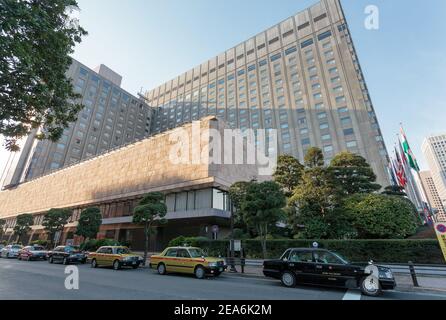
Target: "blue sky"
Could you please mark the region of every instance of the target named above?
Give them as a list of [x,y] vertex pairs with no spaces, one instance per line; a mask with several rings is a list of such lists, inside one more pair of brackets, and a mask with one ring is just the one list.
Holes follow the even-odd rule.
[[[74,57],[90,67],[104,63],[124,77],[123,87],[132,93],[150,89],[186,71],[317,2],[313,0],[228,0],[222,1],[200,0],[79,0],[81,25],[90,33],[76,49]],[[425,136],[446,131],[446,45],[444,39],[446,28],[446,0],[342,0],[357,51],[389,151],[393,147],[399,127],[399,122],[403,122],[412,148],[424,168],[425,161],[421,151],[421,144]],[[366,30],[364,26],[365,15],[364,10],[367,5],[376,5],[380,10],[380,30]]]

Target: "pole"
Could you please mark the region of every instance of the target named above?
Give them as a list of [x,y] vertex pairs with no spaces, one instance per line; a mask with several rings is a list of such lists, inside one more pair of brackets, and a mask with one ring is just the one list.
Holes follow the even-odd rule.
[[230,226],[231,236],[230,251],[231,263],[231,267],[230,271],[233,272],[237,273],[237,268],[236,270],[234,259],[235,261],[234,242],[234,206],[232,200],[230,200],[231,212]]

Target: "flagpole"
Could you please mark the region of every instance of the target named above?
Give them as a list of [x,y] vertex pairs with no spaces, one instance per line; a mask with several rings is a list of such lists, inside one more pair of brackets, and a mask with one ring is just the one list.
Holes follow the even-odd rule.
[[[433,222],[435,222],[435,217],[432,211],[432,207],[427,196],[427,193],[423,183],[423,180],[421,179],[420,170],[415,170],[415,171],[417,174],[418,179],[419,183],[421,186],[421,190],[423,194],[423,199],[421,199],[424,204],[424,200],[426,200],[426,203],[429,204],[428,212],[429,212],[431,219],[432,217]],[[403,125],[404,124],[400,123],[401,127],[401,131],[404,136],[405,139],[407,139],[407,137],[404,130]],[[401,146],[401,142],[398,138],[398,140]],[[405,153],[403,156],[407,157],[406,156]],[[410,165],[409,168],[410,170]]]

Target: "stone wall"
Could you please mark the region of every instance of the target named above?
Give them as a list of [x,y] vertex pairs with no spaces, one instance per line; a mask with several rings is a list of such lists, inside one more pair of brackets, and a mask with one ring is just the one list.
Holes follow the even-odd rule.
[[[11,217],[24,213],[41,213],[53,208],[73,207],[87,205],[112,200],[140,195],[153,191],[164,191],[185,189],[204,185],[227,186],[239,180],[250,180],[256,173],[256,167],[241,165],[237,166],[215,165],[210,173],[209,157],[204,156],[200,164],[172,164],[169,160],[169,155],[175,142],[170,142],[173,131],[169,131],[95,158],[18,186],[17,188],[0,192],[0,217]],[[226,126],[214,117],[209,117],[202,120],[199,125],[202,131],[212,127],[222,131]],[[208,144],[209,136],[205,136],[198,142],[194,140],[194,147],[190,148],[191,152],[198,152]],[[192,123],[181,127],[183,134],[188,134],[192,142]]]

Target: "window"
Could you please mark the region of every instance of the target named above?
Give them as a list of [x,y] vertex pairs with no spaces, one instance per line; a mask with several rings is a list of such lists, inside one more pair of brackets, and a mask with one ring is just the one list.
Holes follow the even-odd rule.
[[329,69],[329,73],[331,74],[335,74],[338,73],[338,68],[336,67]]
[[345,136],[354,135],[354,130],[351,128],[347,129],[344,129],[343,131]]
[[346,100],[345,96],[338,96],[340,97],[336,97],[336,103],[342,103],[346,101]]
[[351,123],[351,118],[349,117],[343,117],[345,118],[341,118],[341,124],[345,126],[346,125],[350,125]]
[[293,34],[294,32],[294,30],[290,30],[286,32],[282,35],[283,37],[284,38],[285,38]]
[[318,36],[318,40],[321,41],[331,36],[332,35],[331,31],[328,31],[323,33],[319,35]]
[[309,39],[307,40],[302,42],[301,44],[301,48],[304,48],[309,46],[313,44],[314,43],[313,39]]
[[239,70],[237,74],[239,76],[241,76],[245,74],[245,71],[243,70]]
[[277,53],[279,54],[276,54],[272,56],[271,57],[271,61],[275,61],[281,58],[281,53]]
[[323,119],[327,118],[327,113],[325,112],[320,112],[322,113],[318,113],[317,117],[319,118],[317,119]]
[[266,45],[264,44],[262,44],[258,46],[257,49],[260,50],[264,48],[265,48]]
[[309,138],[304,138],[306,139],[302,139],[301,143],[303,144],[301,145],[310,145],[311,143]]
[[320,129],[321,130],[329,129],[329,124],[327,123],[323,123],[319,125]]
[[315,18],[314,17],[314,22],[318,22],[326,18],[327,16],[327,14],[325,13],[321,15]]
[[348,107],[341,107],[339,108],[338,109],[339,114],[340,113],[344,113],[348,112]]
[[277,38],[274,38],[269,41],[269,45],[271,45],[278,41],[279,39],[279,37],[275,37]]
[[314,84],[313,83],[312,88],[313,90],[317,90],[321,88],[321,85],[318,83]]
[[308,132],[310,131],[306,128],[304,128],[300,130],[300,134],[303,135],[310,133]]
[[294,47],[291,47],[285,50],[285,55],[288,55],[293,53],[297,51],[297,47],[293,46]]
[[313,95],[314,99],[322,99],[322,94],[321,93],[317,93]]
[[307,22],[305,23],[304,23],[298,26],[298,30],[301,30],[311,25],[309,24],[311,23]]
[[248,72],[252,71],[256,69],[256,66],[254,65],[252,65],[248,67]]
[[357,146],[357,141],[350,141],[346,143],[347,148],[356,148]]
[[321,110],[325,108],[324,104],[322,103],[318,103],[315,105],[315,109],[317,110]]
[[331,145],[327,145],[329,146],[326,146],[323,148],[324,152],[328,153],[333,151],[333,146]]
[[263,66],[267,65],[267,60],[263,60],[259,62],[259,66]]
[[322,141],[326,141],[331,140],[331,135],[330,134],[326,134],[321,136]]

